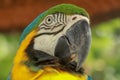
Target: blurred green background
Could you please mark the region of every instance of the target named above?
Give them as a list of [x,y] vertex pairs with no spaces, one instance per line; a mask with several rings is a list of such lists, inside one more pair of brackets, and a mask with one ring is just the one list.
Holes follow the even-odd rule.
[[[117,18],[115,19],[95,25],[92,28],[92,43],[90,52],[87,58],[87,59],[84,64],[86,72],[87,73],[91,76],[92,76],[93,80],[120,80],[120,46],[120,18]],[[17,50],[20,36],[21,33],[11,33],[7,34],[3,33],[0,33],[0,80],[6,80],[7,77],[12,67],[13,59]]]

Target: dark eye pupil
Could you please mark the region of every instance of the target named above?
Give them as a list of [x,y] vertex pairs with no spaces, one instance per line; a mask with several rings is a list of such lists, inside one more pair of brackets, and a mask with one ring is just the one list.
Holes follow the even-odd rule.
[[49,21],[51,21],[50,17],[48,20]]

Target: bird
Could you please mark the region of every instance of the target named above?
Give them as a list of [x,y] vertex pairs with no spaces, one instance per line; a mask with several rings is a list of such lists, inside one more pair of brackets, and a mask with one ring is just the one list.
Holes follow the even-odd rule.
[[13,66],[9,76],[7,80],[92,80],[92,78],[85,73],[83,68],[82,65],[85,60],[90,48],[91,42],[91,37],[90,20],[89,15],[85,9],[77,6],[73,4],[59,4],[54,6],[43,12],[28,25],[24,30],[20,38],[19,46],[17,51],[13,62]]

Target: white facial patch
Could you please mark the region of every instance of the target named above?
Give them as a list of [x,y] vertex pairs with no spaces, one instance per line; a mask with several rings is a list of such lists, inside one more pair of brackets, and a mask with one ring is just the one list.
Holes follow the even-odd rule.
[[52,35],[43,35],[39,37],[36,37],[34,40],[35,44],[34,45],[34,49],[39,50],[40,50],[49,54],[53,56],[54,56],[54,52],[57,42],[60,37],[61,36],[63,35],[59,33],[60,34],[54,35],[56,36]]
[[[52,30],[50,30],[40,29],[37,34],[47,33],[51,33],[56,31],[60,31],[58,30],[61,29],[64,25],[64,29],[56,34],[52,33],[54,34],[51,34],[47,35],[49,34],[44,34],[36,37],[34,40],[34,49],[42,51],[47,53],[53,56],[54,56],[54,54],[55,48],[60,37],[66,35],[66,31],[74,24],[78,21],[81,20],[86,20],[88,23],[89,25],[89,19],[88,18],[81,15],[67,15],[66,18],[66,23],[65,21],[66,24],[61,25],[63,24],[56,26],[58,25],[54,25],[51,27],[55,26],[57,27]],[[40,25],[44,22],[40,22],[42,23],[39,25],[40,28],[44,26]]]

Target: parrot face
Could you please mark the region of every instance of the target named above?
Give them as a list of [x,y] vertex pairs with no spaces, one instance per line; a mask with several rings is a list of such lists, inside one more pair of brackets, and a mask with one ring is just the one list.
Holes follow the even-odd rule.
[[[38,16],[33,22],[29,24],[23,32],[20,39],[20,45],[15,57],[14,61],[14,65],[12,70],[11,73],[11,79],[14,80],[37,80],[35,79],[30,79],[33,78],[37,78],[38,73],[42,71],[47,71],[43,69],[47,66],[50,67],[52,67],[63,68],[75,71],[79,72],[83,62],[85,59],[88,53],[90,47],[91,39],[91,33],[90,28],[89,17],[86,11],[83,9],[74,5],[70,4],[61,4],[59,5],[58,5],[49,9]],[[24,77],[20,74],[24,74],[25,75]]]
[[48,15],[47,15],[39,25],[38,27],[38,31],[35,37],[34,38],[34,43],[33,48],[36,50],[42,51],[52,56],[58,57],[63,62],[66,64],[74,62],[77,63],[76,70],[79,70],[81,66],[81,65],[85,58],[87,53],[88,53],[90,42],[90,36],[91,36],[89,23],[89,19],[86,17],[78,14],[68,15],[67,15],[63,13],[56,13]]

